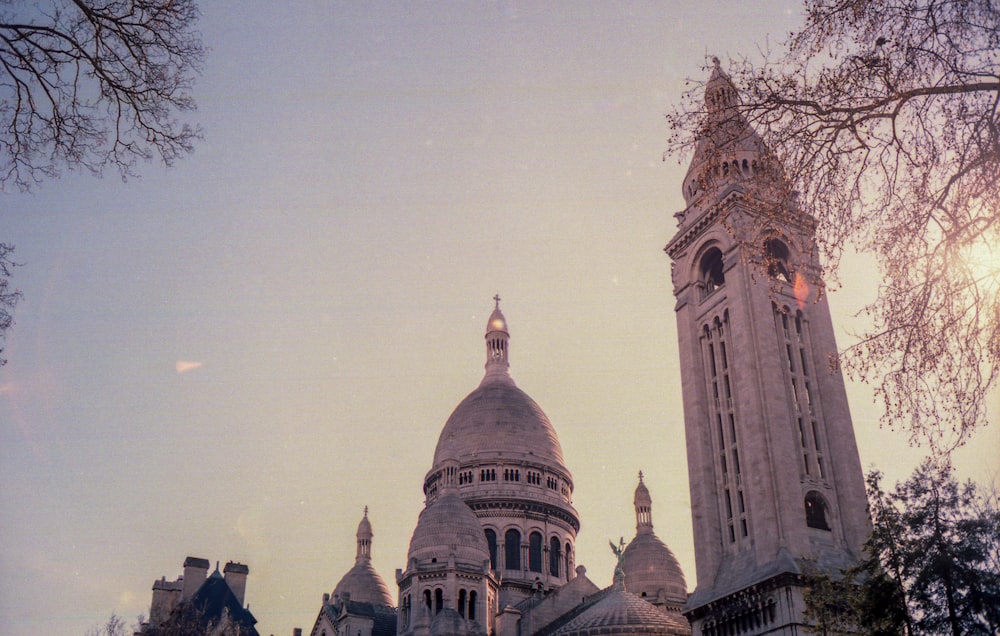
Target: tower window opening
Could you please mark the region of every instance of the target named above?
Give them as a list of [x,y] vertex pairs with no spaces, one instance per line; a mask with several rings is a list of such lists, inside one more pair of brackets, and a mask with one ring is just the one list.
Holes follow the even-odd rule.
[[564,548],[565,570],[567,579],[569,579],[573,570],[573,566],[572,547],[570,543],[566,541]]
[[468,613],[468,620],[476,620],[476,612],[477,596],[477,592],[473,590],[469,592]]
[[434,607],[435,614],[440,612],[443,608],[443,591],[441,588],[437,588],[434,593],[435,601],[435,609]]
[[424,590],[424,602],[426,608],[429,612],[432,608],[431,594],[430,590]]
[[788,264],[789,262],[789,251],[787,246],[780,240],[776,238],[771,238],[765,242],[764,249],[764,260],[767,270],[769,276],[787,282],[792,282]]
[[723,269],[723,253],[717,248],[711,248],[701,257],[700,264],[700,269],[702,282],[706,294],[710,294],[723,285],[725,281]]
[[827,531],[831,530],[827,518],[827,505],[822,495],[815,491],[810,491],[805,498],[805,506],[806,522],[808,527]]
[[559,576],[561,556],[561,549],[559,537],[554,536],[550,539],[549,554],[549,574],[552,576]]
[[495,531],[487,527],[484,532],[487,540],[491,569],[496,570],[497,568],[497,536]]
[[460,616],[464,618],[466,615],[466,603],[467,591],[464,589],[460,589],[458,599],[458,612]]
[[542,555],[543,539],[541,534],[537,532],[532,532],[529,536],[529,571],[542,573]]
[[520,532],[514,529],[510,529],[505,534],[505,569],[512,571],[521,570],[521,537]]

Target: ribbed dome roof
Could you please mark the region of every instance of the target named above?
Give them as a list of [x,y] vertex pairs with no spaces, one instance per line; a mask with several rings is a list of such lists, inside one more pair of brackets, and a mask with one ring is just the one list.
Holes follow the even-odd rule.
[[625,577],[625,587],[627,591],[644,597],[650,601],[656,600],[662,589],[666,600],[671,603],[681,605],[685,603],[687,596],[686,584],[683,573],[675,556],[667,545],[653,533],[639,533],[629,544],[622,554],[622,567]]
[[408,562],[415,558],[421,562],[435,559],[440,562],[446,562],[453,553],[456,559],[468,563],[481,563],[489,560],[489,550],[481,524],[473,512],[453,491],[449,490],[429,504],[421,512],[410,542],[408,553]]
[[362,559],[357,562],[342,578],[333,591],[333,598],[342,597],[345,592],[350,595],[350,600],[391,607],[395,605],[388,588],[384,581],[373,568],[369,559]]
[[600,634],[654,634],[673,635],[690,634],[689,624],[682,616],[663,612],[634,594],[618,589],[612,589],[606,596],[553,632],[550,636],[588,636]]
[[371,564],[371,547],[374,534],[368,516],[368,510],[366,506],[356,534],[357,540],[356,564],[343,576],[336,586],[332,595],[335,599],[348,593],[352,601],[366,602],[375,605],[394,606],[393,598],[384,580],[380,577]]
[[434,457],[434,466],[438,465],[446,458],[466,458],[501,452],[506,456],[531,455],[541,461],[552,463],[565,470],[561,448],[554,429],[548,418],[536,402],[516,386],[508,376],[487,377],[482,384],[459,404],[449,418],[440,435]]

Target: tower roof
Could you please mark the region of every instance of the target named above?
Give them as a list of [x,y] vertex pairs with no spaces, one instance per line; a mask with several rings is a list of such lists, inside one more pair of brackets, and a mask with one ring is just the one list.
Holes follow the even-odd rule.
[[719,58],[713,58],[713,67],[705,87],[705,117],[690,166],[684,179],[683,195],[688,206],[706,192],[723,190],[725,186],[741,182],[753,176],[758,180],[772,168],[773,161],[763,140],[750,125],[738,108],[740,101],[739,92],[729,76],[722,70]]
[[356,561],[353,567],[343,576],[334,589],[332,596],[336,600],[347,593],[352,601],[362,602],[391,607],[393,606],[393,598],[385,582],[375,570],[371,562],[371,543],[373,536],[372,527],[368,517],[368,510],[367,505],[356,534],[357,538],[357,550]]
[[678,561],[668,546],[654,534],[651,516],[651,498],[640,471],[634,499],[637,522],[637,535],[622,552],[621,568],[625,578],[625,590],[642,596],[651,602],[659,600],[676,605],[683,605],[687,596],[686,582]]
[[508,371],[509,333],[507,322],[499,307],[499,296],[495,296],[496,305],[487,323],[486,333],[487,349],[486,373],[480,385],[457,406],[442,429],[434,455],[435,468],[448,458],[461,460],[474,456],[485,457],[502,454],[506,457],[530,457],[537,461],[550,464],[566,473],[561,447],[554,428],[546,415],[534,400],[516,386]]

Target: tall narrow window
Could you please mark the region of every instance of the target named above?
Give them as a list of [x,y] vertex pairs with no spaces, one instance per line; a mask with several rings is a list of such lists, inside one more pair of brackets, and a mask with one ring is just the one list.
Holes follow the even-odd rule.
[[474,590],[469,592],[468,617],[469,620],[476,620],[477,592]]
[[559,576],[561,556],[560,541],[559,537],[553,536],[550,541],[549,552],[549,574],[552,576]]
[[497,536],[494,530],[488,528],[484,530],[487,541],[489,551],[491,568],[497,571]]
[[467,591],[464,589],[460,589],[459,593],[458,602],[458,612],[460,616],[465,617],[466,615],[466,603]]
[[714,420],[714,432],[713,437],[717,439],[718,475],[722,509],[720,513],[727,519],[724,531],[728,533],[729,543],[736,543],[739,538],[748,536],[745,531],[747,510],[742,505],[738,511],[734,510],[734,502],[738,499],[742,501],[742,485],[737,420],[735,386],[730,376],[730,365],[732,353],[727,340],[729,328],[729,310],[724,310],[721,317],[716,317],[702,327],[703,351],[706,377],[710,398],[710,415]]
[[542,572],[542,556],[543,538],[541,534],[537,532],[532,532],[529,536],[529,570],[533,572]]
[[521,535],[516,529],[510,529],[505,534],[505,570],[521,570]]
[[443,591],[441,588],[437,588],[434,593],[435,601],[435,613],[439,613],[443,608]]

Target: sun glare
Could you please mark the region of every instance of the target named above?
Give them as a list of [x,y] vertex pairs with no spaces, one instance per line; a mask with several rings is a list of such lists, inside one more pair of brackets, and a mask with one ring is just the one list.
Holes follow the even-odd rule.
[[995,295],[1000,289],[1000,246],[987,238],[982,237],[963,251],[963,261],[979,288]]

